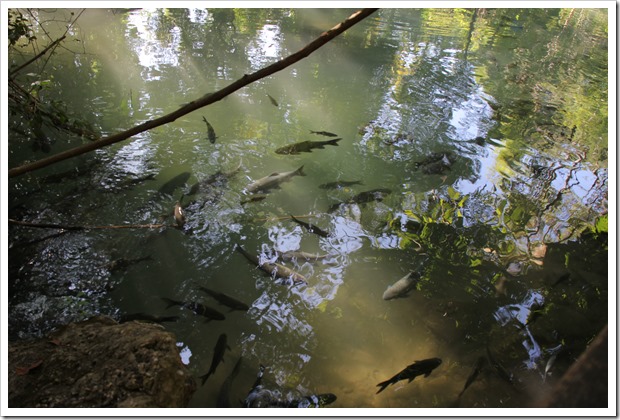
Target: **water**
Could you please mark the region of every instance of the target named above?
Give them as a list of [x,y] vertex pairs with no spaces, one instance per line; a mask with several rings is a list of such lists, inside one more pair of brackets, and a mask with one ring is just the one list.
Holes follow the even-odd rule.
[[[281,401],[334,392],[336,407],[529,407],[547,392],[607,321],[607,266],[606,233],[588,233],[607,211],[606,33],[601,29],[605,11],[579,10],[385,9],[375,14],[297,64],[246,87],[219,102],[119,144],[9,181],[9,217],[33,222],[84,225],[173,224],[172,206],[181,199],[188,219],[184,229],[107,229],[63,233],[10,226],[10,334],[13,339],[41,335],[62,324],[101,313],[115,317],[136,312],[181,316],[178,322],[164,324],[176,334],[182,359],[197,377],[207,372],[218,336],[226,332],[231,350],[213,376],[194,394],[190,407],[215,407],[220,388],[241,355],[244,363],[229,396],[234,405],[247,396],[261,364],[266,366],[264,383]],[[132,11],[87,9],[69,35],[70,50],[59,51],[42,71],[55,88],[39,95],[64,101],[70,114],[88,121],[103,135],[109,135],[164,114],[289,55],[350,14],[353,10],[296,9],[278,10],[143,9]],[[234,250],[237,244],[264,261],[275,262],[282,252],[300,250],[329,256],[320,262],[293,261],[285,264],[307,278],[307,284],[294,285],[268,277]],[[275,172],[292,171],[302,166],[306,176],[295,176],[261,201],[241,204],[248,196],[244,189],[254,180]],[[439,356],[444,362],[427,378],[398,382],[376,396],[376,385],[415,361]],[[490,367],[456,400],[478,357],[488,350],[517,379],[511,385]],[[336,145],[289,157],[273,151],[298,141],[328,139],[309,130],[334,132],[343,139]],[[47,155],[41,148],[33,151],[31,137],[11,131],[9,166]],[[167,309],[162,297],[200,302],[225,313],[225,321],[209,321],[177,306]],[[421,274],[417,287],[404,298],[384,302],[383,291],[412,270]],[[248,312],[228,311],[197,288],[201,284],[250,304]],[[61,35],[70,11],[34,11],[50,33]],[[81,140],[44,125],[52,153],[80,144]],[[347,203],[355,194],[376,189],[390,189],[380,202]],[[294,215],[331,233],[327,239],[311,234],[288,217]],[[339,189],[321,189],[319,185],[340,180],[361,182]],[[32,133],[27,121],[13,117],[10,126]],[[203,116],[212,124],[218,138],[212,145]],[[560,349],[550,374],[543,375],[548,359]],[[189,196],[192,185],[203,181],[197,194]],[[165,183],[184,173],[177,186]],[[15,51],[10,60],[25,60]],[[204,181],[219,173],[206,188]]]

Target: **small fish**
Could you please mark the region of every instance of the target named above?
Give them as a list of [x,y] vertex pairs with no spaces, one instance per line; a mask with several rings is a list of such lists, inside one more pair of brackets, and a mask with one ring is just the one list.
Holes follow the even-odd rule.
[[121,323],[138,320],[141,321],[147,321],[156,323],[169,322],[175,322],[180,318],[177,316],[158,316],[142,313],[134,313],[132,314],[126,314],[121,316],[119,322]]
[[247,311],[250,307],[246,304],[223,293],[218,292],[199,285],[199,289],[212,297],[220,303],[232,309],[230,310],[236,310]]
[[288,279],[292,279],[294,283],[306,283],[306,280],[304,276],[294,271],[283,265],[275,263],[269,263],[267,262],[260,264],[257,257],[251,255],[238,244],[236,246],[236,250],[246,257],[246,258],[257,267],[269,275],[274,276],[278,278]]
[[550,371],[552,367],[555,362],[558,353],[554,353],[549,359],[545,367],[545,369],[543,378],[543,382],[547,381],[546,380],[546,378]]
[[279,104],[278,103],[271,95],[267,94],[267,97],[268,95],[270,101],[275,107],[279,107]]
[[217,137],[215,133],[215,131],[211,124],[207,121],[205,117],[203,115],[203,121],[206,123],[208,132],[208,137],[209,141],[213,144],[216,141]]
[[359,204],[366,203],[374,201],[381,201],[389,194],[393,191],[383,188],[376,189],[362,192],[354,196],[348,200],[342,203],[337,203],[331,206],[328,210],[328,212],[332,212],[338,208],[342,204]]
[[240,204],[244,205],[244,204],[261,201],[267,198],[268,194],[260,194],[256,193],[258,194],[253,194],[248,197],[248,198],[241,200]]
[[217,408],[231,408],[230,397],[230,391],[232,387],[232,383],[238,374],[240,370],[242,362],[242,357],[240,357],[234,367],[231,373],[225,380],[221,388],[217,398],[216,405]]
[[324,131],[314,131],[310,130],[310,133],[324,136],[329,137],[336,137],[339,135],[330,132]]
[[211,365],[207,373],[199,377],[202,379],[202,385],[204,385],[209,376],[215,372],[219,364],[224,361],[224,354],[226,349],[231,350],[227,343],[227,338],[226,334],[221,334],[218,339],[214,349],[214,352],[212,360]]
[[184,211],[181,206],[181,202],[180,200],[175,203],[174,210],[174,218],[176,222],[178,228],[182,228],[184,225],[186,220]]
[[463,389],[460,393],[459,396],[459,399],[465,391],[474,381],[477,377],[480,372],[487,362],[487,360],[485,356],[480,356],[477,360],[473,370],[467,379]]
[[405,297],[410,290],[416,286],[417,280],[421,277],[418,275],[414,275],[414,272],[410,272],[392,285],[387,288],[383,295],[383,300],[389,300],[401,297]]
[[418,361],[408,366],[400,372],[395,375],[391,378],[376,385],[380,388],[377,394],[383,391],[388,386],[396,383],[407,378],[409,383],[414,380],[417,376],[424,375],[424,377],[428,377],[434,369],[438,367],[442,362],[442,360],[438,358],[432,358]]
[[273,188],[279,187],[280,184],[289,180],[296,175],[305,176],[303,169],[303,165],[296,170],[287,172],[275,172],[265,177],[259,179],[253,182],[245,188],[247,193],[252,193],[260,191],[266,191]]
[[292,215],[290,215],[291,219],[306,229],[308,232],[313,233],[321,237],[326,238],[329,236],[329,233],[311,224],[302,221],[296,218]]
[[290,155],[296,155],[303,152],[310,152],[314,149],[324,149],[325,146],[328,145],[338,146],[338,142],[343,139],[339,138],[325,141],[306,141],[293,144],[282,147],[275,150],[275,153],[279,154]]
[[162,297],[161,299],[168,304],[167,308],[174,306],[180,306],[193,312],[198,315],[204,316],[210,320],[223,320],[226,318],[223,314],[216,310],[196,302],[184,302]]
[[340,189],[354,185],[363,185],[361,181],[335,181],[337,182],[332,182],[319,185],[319,188],[324,189]]
[[317,254],[313,254],[301,251],[288,251],[280,254],[280,259],[283,261],[303,260],[308,261],[317,261],[331,256],[328,254],[321,255]]

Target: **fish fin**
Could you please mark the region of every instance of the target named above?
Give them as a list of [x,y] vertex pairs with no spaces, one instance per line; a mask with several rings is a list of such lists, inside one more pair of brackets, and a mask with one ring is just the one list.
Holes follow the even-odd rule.
[[208,378],[211,374],[213,372],[208,372],[204,375],[200,376],[200,379],[202,379],[201,387],[202,385],[203,387],[205,383]]
[[300,175],[302,176],[306,176],[306,175],[303,170],[304,166],[303,164],[296,172]]
[[338,143],[341,139],[342,141],[342,138],[336,138],[338,139],[333,139],[328,141],[326,144],[335,145],[333,146],[338,146],[337,142]]
[[378,394],[384,390],[385,388],[391,384],[392,384],[391,379],[380,383],[375,386],[380,387],[381,387],[377,392],[376,394]]

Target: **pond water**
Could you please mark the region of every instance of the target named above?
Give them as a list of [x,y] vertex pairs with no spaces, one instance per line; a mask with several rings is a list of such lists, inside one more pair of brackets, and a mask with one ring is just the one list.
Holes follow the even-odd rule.
[[[338,397],[328,407],[530,407],[546,394],[608,320],[607,189],[607,12],[602,9],[382,9],[295,65],[248,86],[218,102],[119,144],[9,180],[8,217],[21,221],[81,226],[167,224],[161,228],[65,230],[9,226],[9,338],[41,336],[61,324],[104,313],[118,319],[133,312],[179,318],[162,324],[177,336],[180,355],[199,381],[190,407],[216,407],[222,386],[240,357],[243,361],[228,396],[233,407],[240,407],[264,365],[263,386],[279,402],[330,392]],[[67,21],[80,17],[51,59],[19,73],[15,79],[25,86],[38,79],[48,81],[38,94],[43,101],[62,101],[70,118],[85,120],[103,137],[163,115],[295,52],[352,13],[353,9],[98,9],[74,10],[31,10],[53,40],[64,33]],[[36,142],[31,119],[16,113],[10,120],[9,168],[89,141],[44,123]],[[417,360],[440,358],[442,362],[429,376],[397,382],[377,395],[377,386]],[[236,250],[238,245],[265,264],[278,262],[305,277],[305,283],[273,278]],[[263,195],[250,194],[247,187],[258,178],[304,168]],[[180,306],[167,307],[166,299],[201,303],[225,314],[225,320],[210,320]],[[225,333],[230,351],[202,387],[199,377],[209,370],[218,338]],[[200,285],[246,302],[250,309],[231,311],[200,289]],[[296,155],[274,152],[293,143],[327,141],[335,137],[342,139]],[[409,293],[393,300],[383,300],[385,290],[412,271]],[[288,250],[324,255],[319,261],[282,260]],[[8,65],[21,63],[32,55],[30,46],[13,50]],[[183,228],[174,228],[173,210],[178,200],[186,216]],[[479,358],[490,361],[459,397]],[[293,221],[291,215],[328,233],[322,237]],[[207,120],[217,138],[210,140]]]

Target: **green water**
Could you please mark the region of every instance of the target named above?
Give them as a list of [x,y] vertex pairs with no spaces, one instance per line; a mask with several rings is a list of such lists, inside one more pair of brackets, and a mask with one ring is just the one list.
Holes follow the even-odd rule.
[[[213,376],[195,392],[190,407],[215,407],[220,388],[240,355],[244,360],[229,397],[234,407],[248,395],[261,364],[267,367],[263,384],[283,401],[326,392],[338,396],[332,407],[530,407],[555,383],[607,321],[607,75],[607,11],[580,9],[382,9],[295,65],[248,86],[221,101],[122,143],[9,180],[9,218],[31,222],[89,226],[173,223],[172,209],[181,196],[187,220],[184,228],[65,231],[9,226],[9,338],[37,337],[62,324],[102,313],[116,318],[134,312],[180,316],[177,322],[163,324],[176,335],[183,360],[197,377],[208,371],[217,337],[226,332],[231,349]],[[52,58],[20,72],[15,79],[26,87],[33,79],[50,81],[38,95],[44,101],[62,101],[69,116],[87,121],[103,137],[163,115],[295,52],[355,10],[315,9],[144,9],[131,11],[86,9]],[[89,141],[43,123],[48,147],[37,146],[28,114],[18,113],[9,120],[9,168]],[[324,261],[284,263],[307,278],[306,284],[294,285],[268,277],[235,250],[236,244],[265,261],[275,262],[279,253],[296,250],[329,255]],[[243,204],[250,182],[275,172],[292,171],[302,166],[305,176],[295,176],[261,201]],[[430,376],[396,383],[377,395],[377,385],[415,361],[435,357],[444,361]],[[81,10],[31,10],[54,40]],[[457,400],[477,358],[488,351],[514,376],[512,385],[488,366]],[[296,142],[328,140],[310,130],[337,133],[339,144],[296,155],[277,155],[274,150]],[[225,321],[208,321],[180,307],[167,308],[161,297],[201,302],[226,314]],[[406,298],[384,301],[384,290],[412,270],[421,278]],[[250,310],[230,312],[198,289],[200,284],[247,302]],[[391,190],[380,202],[347,203],[355,194],[380,188]],[[292,214],[331,233],[327,239],[314,235],[290,220]],[[18,45],[9,58],[10,67],[32,57],[32,47]],[[231,174],[190,196],[190,188],[220,171]],[[190,176],[163,194],[157,190],[185,171]],[[360,182],[341,189],[323,189],[319,185],[340,180]],[[422,163],[432,153],[441,153],[437,172]],[[213,126],[218,139],[211,144],[203,117]],[[123,258],[134,262],[117,270],[111,263]],[[557,352],[556,360],[545,375],[546,362]],[[39,29],[39,45],[48,45]]]

